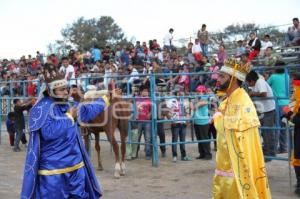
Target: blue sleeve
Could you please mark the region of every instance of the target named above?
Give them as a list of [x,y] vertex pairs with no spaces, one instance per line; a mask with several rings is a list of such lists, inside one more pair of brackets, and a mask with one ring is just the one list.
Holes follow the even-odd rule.
[[82,103],[77,107],[79,107],[78,114],[78,120],[79,122],[83,122],[85,123],[90,121],[96,117],[99,114],[103,112],[106,106],[106,105],[105,101],[101,98],[98,99],[98,100],[86,103]]
[[[41,129],[43,139],[48,140],[55,139],[59,137],[66,132],[66,130],[74,126],[73,121],[66,116],[61,116],[57,118],[52,117],[50,114],[49,114],[44,124]],[[60,118],[63,117],[65,118]]]

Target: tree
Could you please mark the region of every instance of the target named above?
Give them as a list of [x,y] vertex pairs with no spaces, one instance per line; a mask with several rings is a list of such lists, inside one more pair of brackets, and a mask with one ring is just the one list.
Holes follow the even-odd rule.
[[98,19],[94,18],[90,19],[85,19],[82,17],[78,18],[72,25],[68,25],[60,31],[64,39],[56,42],[59,46],[71,46],[65,43],[69,43],[74,46],[79,50],[88,50],[95,45],[100,46],[98,47],[103,47],[107,45],[112,45],[126,42],[124,35],[121,28],[115,23],[112,17],[108,16],[102,16]]

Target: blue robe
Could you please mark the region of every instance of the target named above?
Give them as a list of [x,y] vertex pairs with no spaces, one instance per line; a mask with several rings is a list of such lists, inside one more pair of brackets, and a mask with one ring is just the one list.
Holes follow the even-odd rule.
[[[31,109],[29,118],[30,138],[28,146],[24,172],[23,185],[21,195],[21,199],[49,199],[80,198],[98,199],[102,196],[102,192],[98,183],[91,163],[89,159],[81,139],[77,122],[74,122],[69,118],[65,114],[69,107],[68,105],[56,104],[50,97],[44,97]],[[79,105],[78,112],[78,116],[82,122],[88,122],[94,118],[105,109],[106,105],[103,99],[101,98],[92,103]],[[42,171],[52,171],[65,169],[63,173],[46,175],[38,173]],[[79,168],[74,170],[74,165],[84,165]],[[65,168],[73,168],[71,172],[66,172]]]

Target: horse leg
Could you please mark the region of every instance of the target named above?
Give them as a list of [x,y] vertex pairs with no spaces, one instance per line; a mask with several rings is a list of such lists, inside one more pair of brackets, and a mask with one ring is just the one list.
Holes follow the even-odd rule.
[[101,162],[100,151],[99,137],[99,133],[95,133],[95,148],[97,152],[98,164],[98,170],[101,170],[99,171],[103,170],[102,161]]
[[[116,178],[120,178],[121,167],[120,162],[119,151],[119,147],[117,142],[114,136],[114,132],[115,131],[110,130],[106,131],[106,133],[107,137],[111,144],[112,145],[115,156],[115,164],[114,177]],[[114,128],[113,128],[111,129],[116,129]]]
[[87,129],[85,128],[80,128],[81,132],[82,136],[83,134],[85,148],[88,153],[89,150],[89,134],[87,133]]
[[123,132],[124,128],[123,130],[120,130],[121,144],[121,170],[120,175],[123,176],[125,175],[126,171],[125,162],[126,146],[126,138],[127,132]]

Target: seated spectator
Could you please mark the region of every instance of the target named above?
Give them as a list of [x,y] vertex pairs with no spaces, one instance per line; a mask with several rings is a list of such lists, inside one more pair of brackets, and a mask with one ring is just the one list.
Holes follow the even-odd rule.
[[211,62],[211,66],[209,68],[209,72],[213,73],[210,76],[209,83],[208,81],[209,86],[215,87],[217,82],[218,76],[218,74],[219,68],[217,64],[217,60],[213,58]]
[[251,32],[250,35],[250,40],[248,44],[249,48],[249,60],[251,61],[257,57],[259,55],[261,47],[261,42],[257,37],[255,32]]
[[195,43],[192,48],[192,53],[194,56],[195,60],[199,63],[201,62],[202,58],[202,51],[201,46],[199,40],[200,39],[195,39]]
[[238,57],[239,57],[246,52],[246,48],[243,46],[243,42],[244,41],[241,40],[237,41],[237,43],[238,47],[237,47],[235,56]]
[[265,55],[265,52],[268,47],[273,47],[273,45],[271,41],[270,40],[270,35],[266,34],[264,37],[264,41],[261,42],[261,46],[262,44],[260,55],[263,56]]
[[292,26],[288,28],[288,32],[285,35],[285,45],[288,46],[295,46],[300,45],[300,32],[299,19],[297,18],[293,18],[293,26]]
[[273,49],[272,47],[268,47],[265,52],[265,57],[264,66],[274,66],[278,59],[278,57],[277,56],[273,54]]
[[218,63],[219,67],[220,66],[224,65],[224,62],[227,57],[227,53],[225,51],[225,47],[222,43],[219,47],[219,49],[217,53]]

